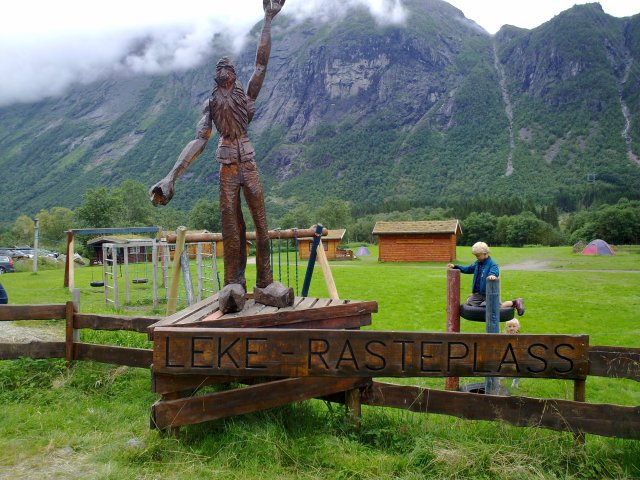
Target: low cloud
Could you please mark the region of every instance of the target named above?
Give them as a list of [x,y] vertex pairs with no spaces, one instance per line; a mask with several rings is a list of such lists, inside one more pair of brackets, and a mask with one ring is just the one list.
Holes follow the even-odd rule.
[[[125,29],[117,20],[112,24],[98,22],[93,19],[77,18],[66,30],[21,32],[0,26],[0,107],[19,102],[30,102],[61,95],[73,84],[87,84],[114,74],[151,74],[190,69],[201,63],[208,54],[213,37],[218,34],[223,34],[234,54],[243,47],[248,32],[261,17],[260,3],[255,0],[238,0],[221,5],[219,11],[211,12],[211,2],[206,2],[207,8],[198,0],[183,0],[184,6],[181,18],[176,22],[169,11],[166,16],[149,24],[147,15],[142,12],[138,26],[129,19]],[[366,6],[380,24],[403,23],[407,14],[400,0],[289,0],[282,11],[302,21],[312,16],[321,20],[335,19],[347,14],[348,10],[355,6]],[[27,21],[8,17],[3,22]],[[192,19],[183,13],[193,9]],[[47,18],[44,23],[57,23],[55,19]],[[227,6],[233,2],[233,8]]]

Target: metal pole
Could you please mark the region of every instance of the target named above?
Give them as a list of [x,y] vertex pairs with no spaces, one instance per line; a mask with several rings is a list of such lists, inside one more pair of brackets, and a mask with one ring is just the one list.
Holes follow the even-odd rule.
[[[486,326],[486,332],[491,334],[500,333],[500,325],[499,321],[500,313],[500,283],[499,279],[487,281],[486,298],[486,312],[485,316]],[[499,378],[495,377],[486,377],[485,382],[485,394],[490,395],[497,395],[499,392]]]
[[[447,269],[447,333],[460,333],[460,270],[456,269]],[[445,389],[452,391],[459,391],[459,377],[447,377],[445,381]]]
[[33,266],[33,270],[32,268],[33,273],[37,273],[38,267],[37,268],[38,262],[39,237],[39,221],[36,217],[35,221],[34,238],[34,243]]
[[322,224],[317,224],[315,231],[314,238],[306,271],[302,289],[301,294],[302,297],[306,297],[309,289],[314,267],[316,260],[317,252],[317,248],[320,241],[323,228]]

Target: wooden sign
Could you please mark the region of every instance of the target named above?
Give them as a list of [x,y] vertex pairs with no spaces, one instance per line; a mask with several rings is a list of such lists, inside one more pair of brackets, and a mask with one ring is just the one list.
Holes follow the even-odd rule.
[[154,333],[153,371],[159,373],[244,376],[304,377],[309,376],[350,377],[416,377],[477,376],[531,377],[577,379],[585,378],[588,372],[588,335],[509,335],[341,330],[226,329],[158,327]]

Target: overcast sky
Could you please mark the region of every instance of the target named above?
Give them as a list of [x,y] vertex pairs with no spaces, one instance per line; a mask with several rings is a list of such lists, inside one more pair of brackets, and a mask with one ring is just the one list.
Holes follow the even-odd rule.
[[[62,94],[74,82],[88,83],[113,72],[159,72],[191,68],[200,62],[205,55],[212,35],[217,32],[227,32],[235,41],[235,50],[240,49],[245,33],[262,17],[261,0],[111,0],[96,2],[84,0],[9,0],[0,7],[0,106]],[[569,0],[449,0],[452,4],[490,33],[495,33],[504,23],[532,29],[575,4],[589,2]],[[365,4],[381,23],[403,22],[405,13],[398,0],[287,0],[285,11],[300,18],[314,14],[340,15],[351,4]],[[608,14],[619,17],[640,13],[640,0],[600,0],[601,5]],[[136,53],[131,54],[132,46],[137,46]]]

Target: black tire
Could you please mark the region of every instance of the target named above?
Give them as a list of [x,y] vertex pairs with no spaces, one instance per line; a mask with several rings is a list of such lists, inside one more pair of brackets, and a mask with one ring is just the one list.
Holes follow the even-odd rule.
[[[474,306],[465,303],[460,305],[460,316],[467,320],[481,322],[485,322],[486,307]],[[515,308],[500,308],[500,312],[499,319],[500,322],[505,322],[514,318],[515,312]]]
[[104,286],[104,282],[102,281],[93,281],[89,284],[93,287],[102,287]]
[[5,269],[4,267],[0,267],[0,274],[4,274],[5,273]]

